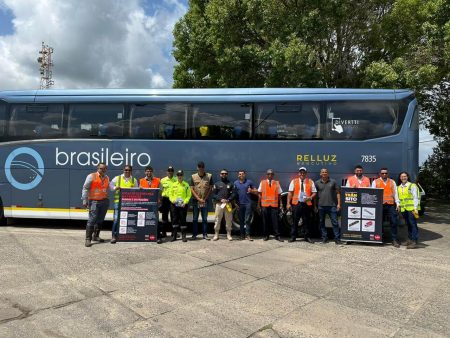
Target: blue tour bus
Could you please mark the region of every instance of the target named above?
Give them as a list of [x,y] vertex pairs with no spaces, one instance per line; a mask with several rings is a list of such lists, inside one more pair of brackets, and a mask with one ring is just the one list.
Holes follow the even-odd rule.
[[163,177],[168,164],[185,171],[185,179],[189,180],[199,160],[205,162],[207,171],[217,178],[220,170],[226,167],[230,172],[230,178],[235,180],[237,171],[242,168],[247,170],[248,177],[257,183],[264,177],[267,169],[272,168],[284,191],[300,166],[305,166],[313,180],[317,178],[321,168],[328,168],[332,178],[344,183],[356,164],[362,164],[368,177],[375,177],[381,167],[388,166],[392,179],[405,169],[415,178],[418,170],[418,106],[413,91],[407,90],[339,89],[263,89],[203,89],[125,90],[119,89],[6,91],[0,92],[0,161],[3,165],[0,175],[0,222],[5,223],[6,218],[32,218],[87,219],[87,212],[82,208],[81,188],[87,174],[94,171],[99,162],[107,163],[110,179],[121,172],[125,164],[132,164],[135,178],[143,177],[145,165],[153,165],[156,176]]

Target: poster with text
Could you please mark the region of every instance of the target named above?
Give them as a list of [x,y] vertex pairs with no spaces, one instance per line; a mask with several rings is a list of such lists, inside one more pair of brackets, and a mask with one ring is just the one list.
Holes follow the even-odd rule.
[[118,220],[119,228],[118,242],[155,242],[157,239],[157,229],[159,216],[158,211],[159,189],[121,189],[120,192]]
[[341,239],[344,241],[354,241],[367,242],[382,243],[382,213],[383,189],[371,188],[357,188],[341,187]]

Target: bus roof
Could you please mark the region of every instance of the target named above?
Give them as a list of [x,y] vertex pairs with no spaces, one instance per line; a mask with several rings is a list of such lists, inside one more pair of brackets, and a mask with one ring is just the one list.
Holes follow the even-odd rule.
[[408,89],[354,89],[332,88],[227,88],[223,89],[61,89],[39,90],[9,91],[0,91],[0,98],[8,102],[29,102],[32,97],[39,102],[39,99],[67,99],[72,98],[76,99],[98,97],[102,100],[113,97],[127,99],[140,98],[156,98],[158,97],[168,99],[173,97],[178,99],[194,97],[201,98],[213,97],[218,98],[231,96],[251,99],[265,96],[278,97],[276,96],[290,97],[298,95],[311,97],[316,96],[330,95],[334,98],[341,96],[362,96],[366,95],[371,98],[378,96],[399,99],[414,95],[414,92]]

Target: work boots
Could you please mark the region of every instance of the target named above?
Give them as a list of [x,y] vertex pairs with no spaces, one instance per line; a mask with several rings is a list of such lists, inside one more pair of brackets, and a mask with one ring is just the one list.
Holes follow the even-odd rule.
[[94,238],[93,236],[93,241],[100,242],[102,243],[106,241],[105,240],[99,237],[100,231],[100,229],[96,228],[94,228],[94,233],[93,231]]
[[215,232],[215,234],[213,238],[213,241],[217,241],[219,238],[219,232]]
[[182,240],[183,242],[187,242],[186,234],[186,230],[185,228],[183,229],[184,228],[181,229],[182,235]]
[[234,240],[233,239],[231,235],[231,230],[227,231],[227,239],[230,241]]
[[85,247],[91,247],[92,245],[91,241],[92,239],[93,230],[92,228],[88,228],[87,227],[86,232]]
[[174,227],[172,233],[171,243],[172,242],[173,242],[177,240],[177,229],[178,228]]

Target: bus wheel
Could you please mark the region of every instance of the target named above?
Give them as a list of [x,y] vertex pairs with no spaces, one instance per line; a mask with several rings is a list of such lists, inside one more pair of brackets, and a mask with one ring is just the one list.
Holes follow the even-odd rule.
[[7,224],[7,220],[4,215],[4,210],[3,205],[1,199],[0,202],[0,226],[6,226]]

